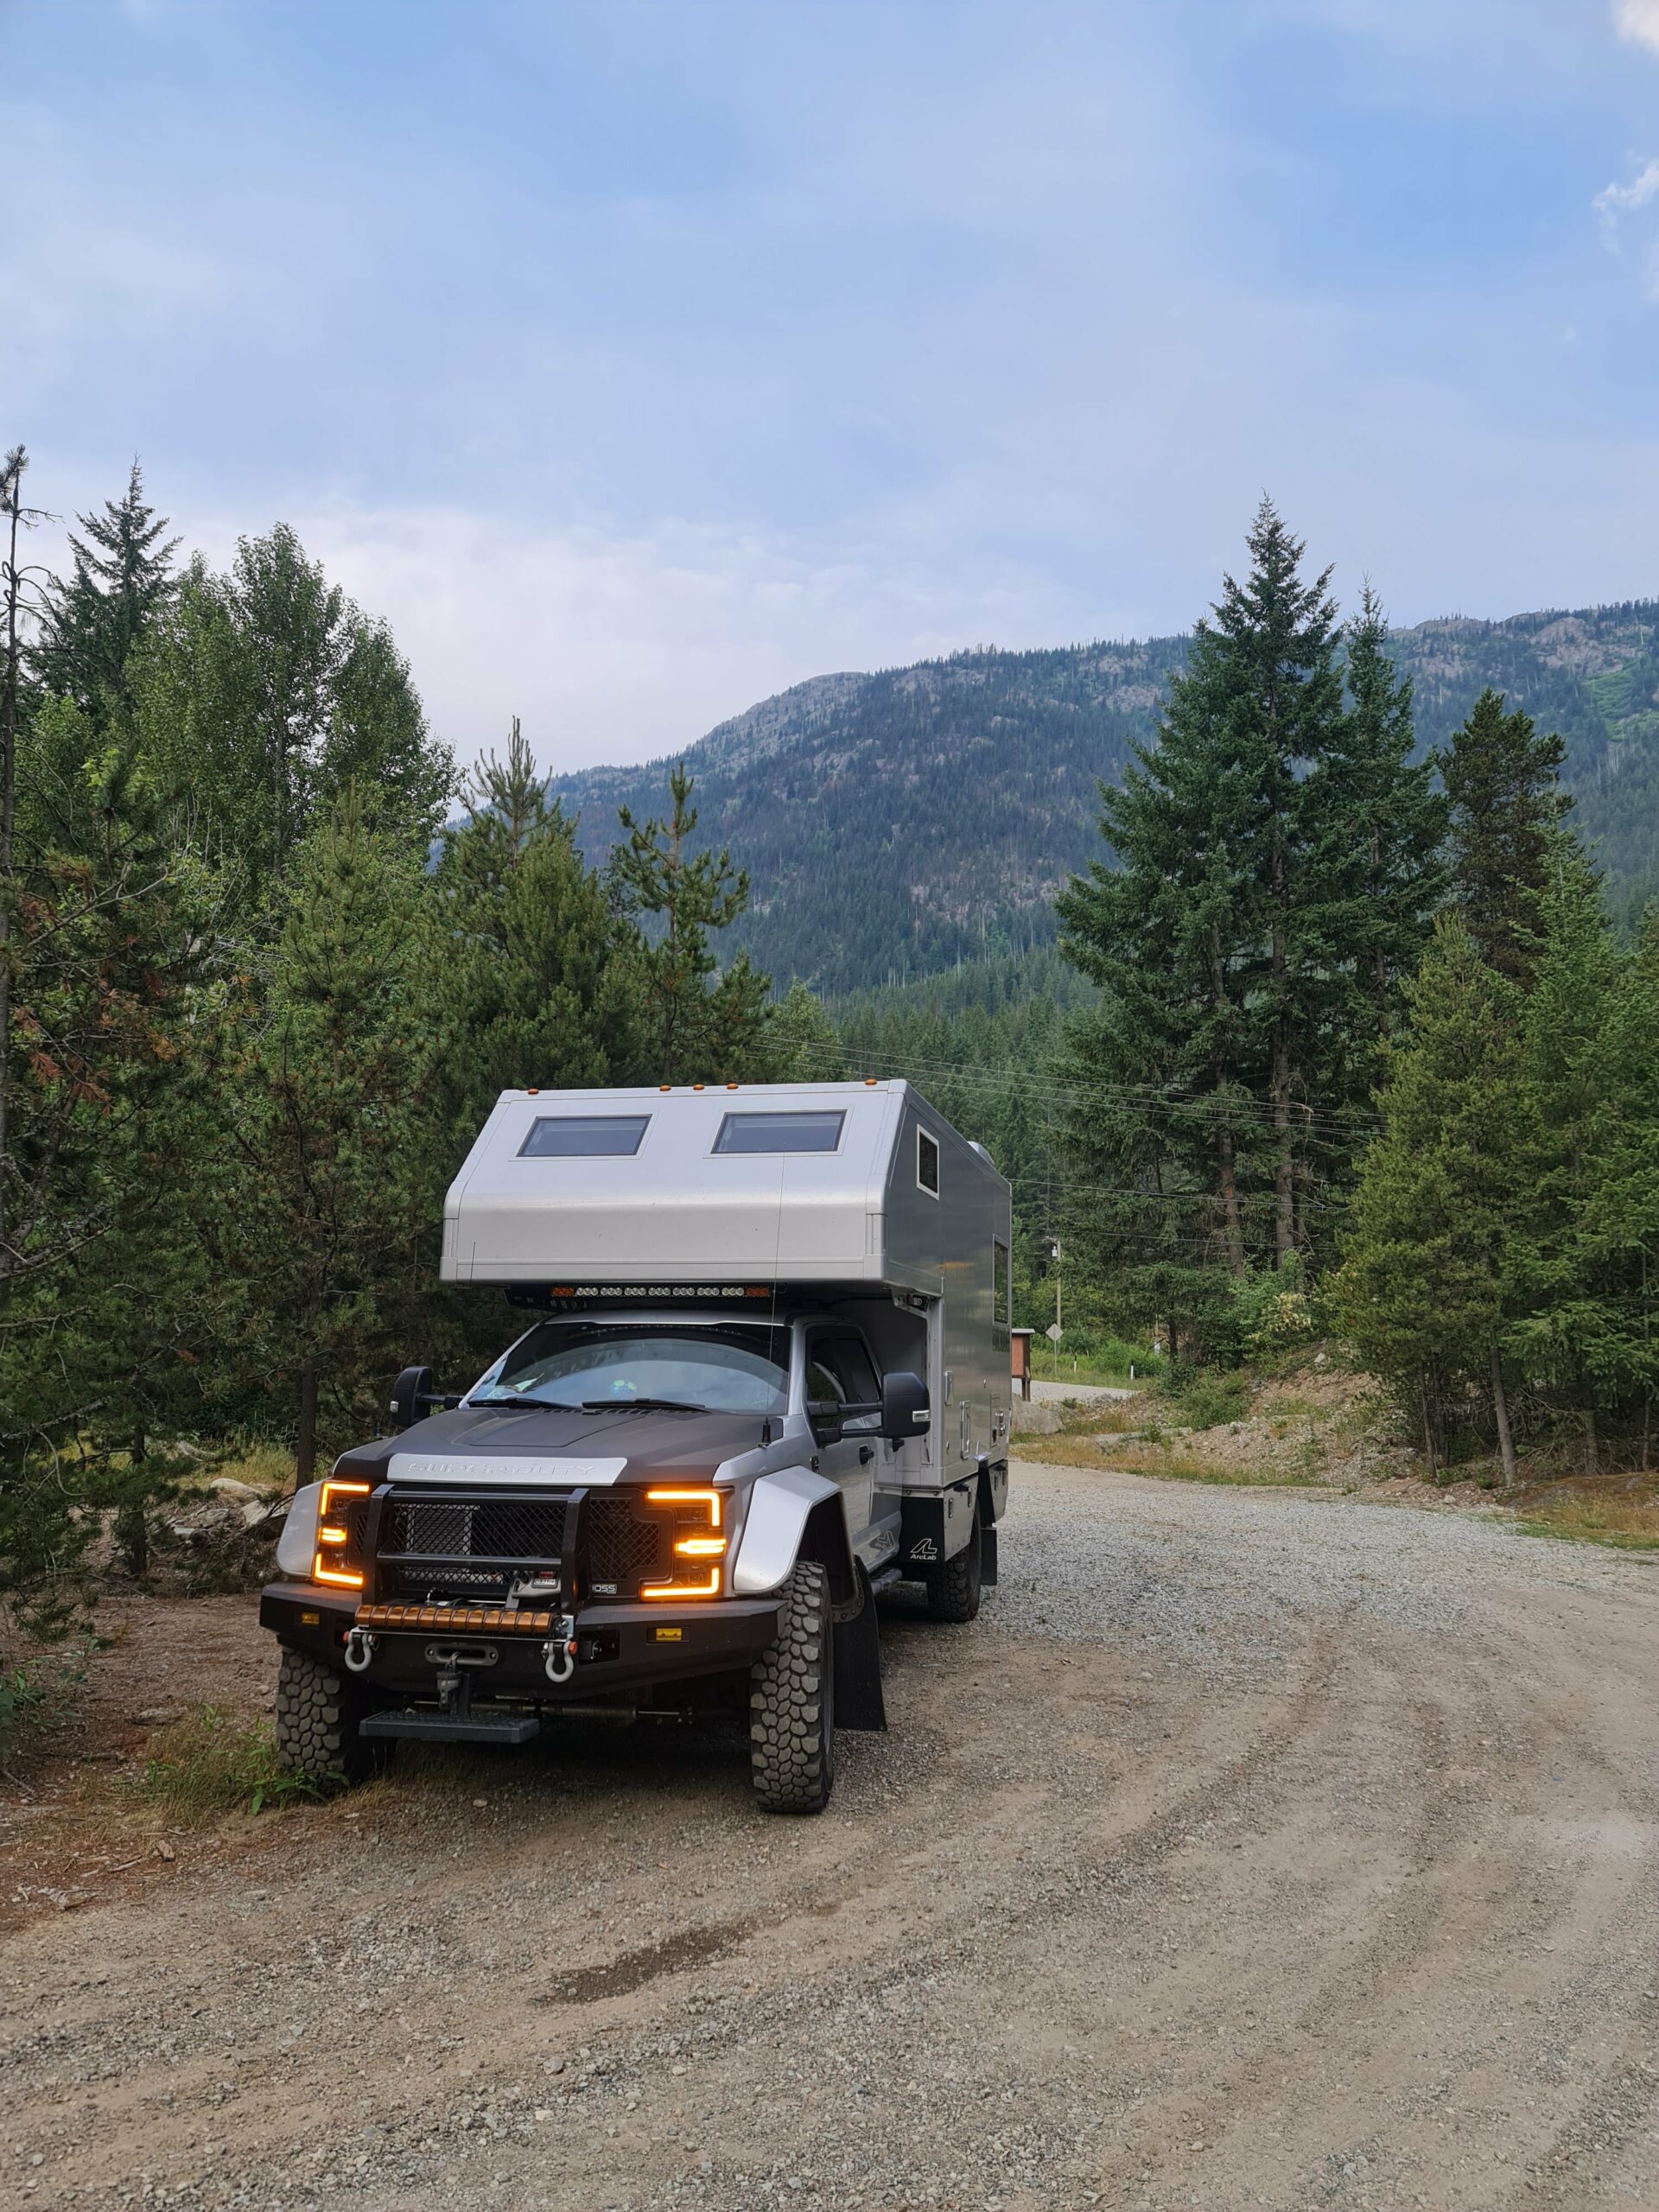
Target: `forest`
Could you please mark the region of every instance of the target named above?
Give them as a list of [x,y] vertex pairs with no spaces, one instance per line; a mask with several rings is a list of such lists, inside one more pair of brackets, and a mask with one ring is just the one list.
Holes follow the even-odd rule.
[[[80,518],[62,575],[29,563],[31,479],[20,448],[0,471],[5,629],[0,715],[0,1602],[36,1628],[71,1618],[100,1543],[142,1576],[158,1512],[207,1455],[263,1440],[291,1452],[297,1478],[379,1420],[391,1375],[416,1357],[463,1381],[499,1347],[506,1317],[435,1285],[442,1194],[501,1088],[902,1074],[995,1154],[1015,1191],[1018,1319],[1044,1324],[1059,1244],[1076,1339],[1140,1345],[1177,1368],[1227,1366],[1330,1335],[1384,1381],[1430,1465],[1491,1454],[1507,1480],[1528,1438],[1570,1434],[1587,1468],[1648,1453],[1659,1280],[1659,925],[1611,900],[1575,828],[1564,739],[1490,686],[1425,745],[1410,672],[1370,590],[1345,621],[1285,521],[1265,502],[1249,534],[1247,566],[1181,648],[1140,671],[1154,702],[1116,781],[1100,783],[1094,857],[1052,863],[1053,912],[1022,942],[930,940],[935,975],[815,998],[790,961],[757,966],[747,853],[711,844],[688,768],[573,811],[516,725],[465,774],[432,730],[390,632],[353,604],[283,525],[242,541],[226,574],[181,553],[135,468],[122,494]],[[886,927],[880,902],[858,899],[861,928]],[[995,836],[969,866],[995,874]]]

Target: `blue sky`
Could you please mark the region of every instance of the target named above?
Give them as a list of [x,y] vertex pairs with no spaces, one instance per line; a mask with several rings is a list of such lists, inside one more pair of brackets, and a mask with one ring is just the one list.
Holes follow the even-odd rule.
[[515,710],[550,766],[658,754],[792,680],[989,641],[1014,646],[1185,628],[1213,593],[1265,486],[1351,597],[1369,572],[1398,620],[1659,594],[1659,0],[0,0],[0,442],[29,442],[34,499],[65,513],[117,489],[133,453],[187,540],[224,559],[238,533],[288,518],[366,607],[391,617],[441,729],[464,755],[497,741]]

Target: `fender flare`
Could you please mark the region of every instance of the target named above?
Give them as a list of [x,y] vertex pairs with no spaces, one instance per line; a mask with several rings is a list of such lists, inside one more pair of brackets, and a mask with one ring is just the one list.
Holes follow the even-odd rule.
[[751,1488],[741,1539],[732,1572],[734,1595],[763,1594],[779,1587],[800,1559],[815,1560],[827,1569],[833,1603],[848,1603],[858,1588],[857,1572],[847,1532],[842,1494],[836,1484],[804,1467],[794,1467],[758,1478]]

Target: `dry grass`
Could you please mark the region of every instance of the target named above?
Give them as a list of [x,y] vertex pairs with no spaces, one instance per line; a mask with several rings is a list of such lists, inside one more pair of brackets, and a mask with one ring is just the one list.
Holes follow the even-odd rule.
[[144,1799],[164,1808],[175,1820],[194,1825],[230,1812],[257,1812],[318,1794],[313,1788],[282,1770],[270,1727],[266,1722],[244,1723],[212,1704],[201,1706],[153,1736],[137,1788]]
[[1518,1502],[1522,1532],[1632,1550],[1659,1550],[1659,1476],[1627,1474],[1559,1483]]
[[1119,1443],[1102,1440],[1095,1433],[1062,1433],[1017,1439],[1017,1455],[1044,1464],[1070,1466],[1103,1471],[1118,1471],[1172,1480],[1246,1486],[1306,1487],[1314,1478],[1243,1466],[1222,1465],[1149,1440]]

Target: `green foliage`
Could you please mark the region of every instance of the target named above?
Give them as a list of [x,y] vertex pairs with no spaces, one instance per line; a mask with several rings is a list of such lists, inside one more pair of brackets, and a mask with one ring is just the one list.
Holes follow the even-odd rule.
[[72,574],[48,590],[45,619],[31,661],[43,693],[70,701],[87,713],[127,701],[130,658],[143,635],[175,595],[171,561],[180,540],[165,538],[168,524],[143,499],[141,467],[134,461],[123,499],[106,502],[102,512],[79,517],[85,538],[71,536]]
[[709,943],[709,932],[724,931],[744,912],[748,901],[748,877],[732,862],[728,851],[697,850],[694,842],[698,811],[690,804],[693,781],[682,762],[669,772],[669,815],[639,822],[625,804],[618,814],[627,840],[613,852],[608,879],[617,912],[632,920],[645,916],[651,933],[641,933],[632,958],[646,1023],[648,1063],[655,1079],[666,1084],[745,1079],[765,1071],[769,982],[742,955],[722,974]]
[[431,1235],[446,1158],[434,1135],[434,1065],[439,1045],[426,997],[422,861],[404,839],[371,827],[353,785],[295,851],[281,928],[264,969],[262,1021],[232,1072],[227,1103],[231,1145],[215,1219],[217,1249],[230,1276],[245,1287],[244,1351],[273,1382],[283,1377],[296,1394],[300,1481],[308,1480],[316,1446],[318,1397],[325,1399],[331,1430],[366,1421],[384,1394],[379,1382],[395,1366],[408,1308],[425,1293],[433,1258]]
[[1455,901],[1483,958],[1500,974],[1523,984],[1529,978],[1541,925],[1543,904],[1560,842],[1560,823],[1571,803],[1556,781],[1566,752],[1560,736],[1538,734],[1531,717],[1519,709],[1505,714],[1503,696],[1487,689],[1440,760],[1449,806]]
[[1249,1389],[1244,1376],[1236,1371],[1209,1368],[1186,1370],[1179,1379],[1173,1378],[1168,1387],[1184,1424],[1197,1428],[1214,1427],[1241,1419],[1249,1408]]
[[259,1813],[321,1795],[315,1786],[284,1770],[269,1723],[240,1724],[220,1708],[207,1703],[156,1734],[138,1783],[140,1796],[176,1818],[194,1824],[230,1812]]
[[253,912],[312,823],[354,783],[366,826],[387,829],[423,847],[436,831],[454,775],[450,755],[430,738],[407,670],[385,626],[365,618],[305,555],[291,529],[279,524],[267,537],[241,539],[230,574],[215,576],[199,558],[188,569],[175,601],[151,626],[132,675],[137,722],[146,754],[187,812],[190,836],[210,851],[231,856]]
[[[1249,536],[1252,569],[1243,585],[1230,580],[1170,691],[1156,746],[1141,747],[1118,789],[1101,788],[1101,830],[1114,861],[1096,861],[1057,901],[1068,957],[1100,988],[1100,1001],[1070,1021],[1059,1128],[1071,1174],[1070,1226],[1095,1272],[1115,1274],[1129,1308],[1163,1319],[1173,1349],[1224,1358],[1240,1332],[1230,1285],[1260,1268],[1329,1256],[1328,1224],[1341,1197],[1375,1058],[1440,885],[1435,850],[1440,821],[1423,770],[1411,767],[1411,695],[1387,664],[1382,613],[1369,594],[1348,643],[1351,704],[1343,696],[1335,615],[1321,578],[1301,579],[1302,548],[1265,501]],[[1284,1284],[1278,1327],[1294,1332],[1303,1319]]]
[[1413,1400],[1433,1457],[1444,1450],[1448,1421],[1460,1395],[1490,1390],[1514,1312],[1516,1275],[1534,1219],[1539,1133],[1520,1032],[1521,1003],[1515,986],[1484,965],[1467,927],[1455,916],[1444,919],[1409,994],[1410,1029],[1405,1040],[1391,1049],[1382,1103],[1386,1126],[1366,1155],[1355,1197],[1344,1261],[1333,1288],[1339,1323],[1367,1365]]
[[588,872],[575,843],[572,825],[547,794],[515,717],[505,762],[490,754],[464,786],[467,820],[446,831],[434,883],[435,912],[430,933],[435,1014],[442,1045],[435,1072],[448,1166],[456,1166],[502,1089],[599,1086],[641,1079],[646,1052],[631,965],[632,935],[612,911],[601,880]]

